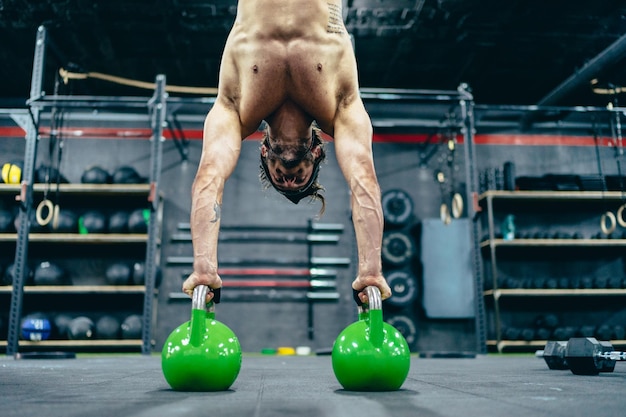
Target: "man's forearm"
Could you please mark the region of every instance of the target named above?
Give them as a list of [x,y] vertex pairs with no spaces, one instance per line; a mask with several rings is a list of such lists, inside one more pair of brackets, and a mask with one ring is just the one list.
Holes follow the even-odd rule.
[[205,176],[198,176],[194,184],[192,194],[192,209],[190,218],[191,232],[194,256],[194,271],[199,274],[217,274],[217,245],[221,220],[221,199],[223,188],[223,182],[214,178],[210,179]]
[[358,261],[359,259],[358,272],[359,276],[379,275],[382,271],[381,258],[381,253],[382,237],[384,224],[380,189],[376,180],[354,180],[351,185],[352,195],[351,199],[352,211],[352,217],[355,230],[358,252]]

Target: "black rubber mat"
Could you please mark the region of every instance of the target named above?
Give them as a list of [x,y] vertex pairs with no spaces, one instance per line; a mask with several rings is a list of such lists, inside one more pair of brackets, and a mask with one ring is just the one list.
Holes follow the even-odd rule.
[[16,360],[12,357],[0,358],[0,416],[93,417],[217,416],[222,417],[332,416],[345,417],[414,417],[487,417],[492,416],[529,417],[623,416],[626,404],[623,392],[626,385],[626,369],[617,364],[615,372],[588,377],[576,376],[567,371],[550,371],[542,360],[529,356],[491,355],[465,359],[455,358],[412,358],[410,374],[400,391],[367,393],[344,391],[335,379],[329,356],[244,356],[241,372],[229,391],[213,393],[193,393],[172,391],[162,376],[159,356],[128,355],[116,357],[79,357],[75,359],[35,360]]

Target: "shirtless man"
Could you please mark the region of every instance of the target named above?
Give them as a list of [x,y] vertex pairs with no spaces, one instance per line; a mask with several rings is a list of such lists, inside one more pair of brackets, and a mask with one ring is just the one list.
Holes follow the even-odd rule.
[[356,297],[365,303],[368,299],[362,290],[367,286],[379,287],[383,300],[391,296],[391,291],[382,273],[381,256],[383,221],[380,190],[373,163],[371,122],[359,94],[357,66],[350,38],[343,23],[341,7],[342,0],[240,0],[235,21],[226,43],[221,64],[217,98],[205,121],[202,154],[192,190],[191,227],[194,256],[193,272],[184,282],[183,291],[191,296],[196,285],[206,285],[215,290],[223,286],[218,271],[217,248],[223,192],[225,183],[235,168],[240,153],[242,141],[257,130],[262,121],[266,122],[266,137],[261,146],[262,179],[269,181],[274,188],[294,203],[307,196],[324,201],[320,193],[323,188],[316,182],[319,163],[325,156],[318,129],[333,137],[337,161],[351,191],[351,205],[358,252],[358,274],[352,285]]

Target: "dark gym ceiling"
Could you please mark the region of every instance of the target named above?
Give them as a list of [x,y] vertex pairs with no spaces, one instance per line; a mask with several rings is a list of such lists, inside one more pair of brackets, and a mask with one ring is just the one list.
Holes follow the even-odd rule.
[[[344,0],[344,16],[348,29],[354,36],[362,87],[417,89],[456,89],[460,83],[468,83],[478,104],[606,105],[611,96],[594,93],[590,80],[597,79],[596,87],[626,86],[626,21],[626,1],[599,0]],[[220,55],[236,9],[237,0],[0,0],[0,97],[25,99],[29,92],[36,29],[40,25],[46,25],[58,51],[62,66],[87,71],[92,71],[145,81],[154,81],[155,74],[166,73],[168,85],[216,87]],[[151,95],[145,91],[94,80],[77,83],[77,93],[99,95]]]

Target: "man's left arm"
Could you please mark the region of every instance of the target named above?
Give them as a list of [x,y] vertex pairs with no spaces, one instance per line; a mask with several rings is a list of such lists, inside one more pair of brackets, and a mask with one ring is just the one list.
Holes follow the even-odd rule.
[[[352,285],[354,290],[362,290],[367,286],[374,286],[379,287],[383,300],[391,296],[391,291],[382,273],[381,251],[384,223],[381,199],[381,193],[374,166],[372,147],[372,128],[371,121],[365,109],[361,100],[355,100],[350,104],[344,107],[338,112],[334,127],[334,135],[335,151],[338,162],[350,189],[351,199],[352,218],[357,242],[358,258],[358,274]],[[361,301],[366,301],[366,295],[362,291],[359,295]]]

